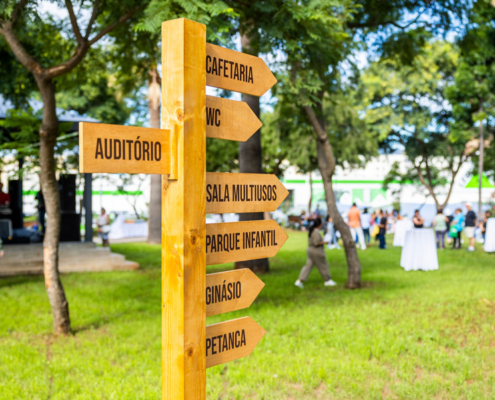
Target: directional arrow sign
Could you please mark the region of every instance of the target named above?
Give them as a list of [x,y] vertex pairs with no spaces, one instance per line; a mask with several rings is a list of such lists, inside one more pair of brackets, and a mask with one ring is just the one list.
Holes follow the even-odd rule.
[[274,76],[261,58],[206,43],[206,84],[210,86],[256,96],[261,96],[273,86],[277,81]]
[[206,224],[206,264],[210,265],[263,258],[271,257],[275,256],[288,237],[282,228],[273,220],[266,220],[262,221],[253,221],[226,223]]
[[91,123],[79,123],[79,168],[81,173],[123,173],[166,174],[170,173],[170,153],[169,130]]
[[206,368],[221,364],[247,356],[252,352],[264,335],[266,331],[249,317],[245,317],[212,325],[206,326]]
[[206,316],[212,316],[249,307],[265,285],[251,270],[247,269],[242,269],[206,275]]
[[257,130],[261,128],[262,123],[247,104],[248,103],[238,101],[225,99],[212,96],[206,96],[206,137],[239,141],[244,142],[250,138]]
[[206,173],[206,213],[239,213],[273,211],[276,210],[289,193],[275,175],[259,174],[225,173]]

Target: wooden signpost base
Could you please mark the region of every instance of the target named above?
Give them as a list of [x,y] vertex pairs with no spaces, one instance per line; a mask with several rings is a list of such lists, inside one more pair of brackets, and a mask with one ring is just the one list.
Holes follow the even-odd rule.
[[206,383],[206,307],[205,298],[206,276],[205,236],[206,188],[206,97],[205,93],[206,79],[206,26],[186,19],[179,19],[162,23],[162,121],[162,129],[170,129],[172,149],[176,151],[177,170],[167,179],[164,175],[162,197],[162,399],[198,400],[205,399]]

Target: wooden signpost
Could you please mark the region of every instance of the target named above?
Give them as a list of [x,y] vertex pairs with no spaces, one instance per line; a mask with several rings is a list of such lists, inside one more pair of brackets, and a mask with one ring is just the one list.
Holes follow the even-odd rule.
[[162,129],[155,129],[84,123],[80,124],[80,172],[131,173],[163,174],[162,202],[162,399],[204,400],[206,396],[206,368],[249,355],[266,332],[249,317],[206,326],[206,317],[249,307],[265,284],[248,269],[206,275],[206,265],[274,256],[287,239],[285,232],[272,220],[206,225],[206,213],[254,212],[275,210],[287,195],[287,191],[274,176],[257,174],[232,174],[206,173],[206,137],[246,141],[262,124],[245,103],[205,96],[206,85],[260,96],[277,82],[262,59],[206,43],[206,26],[189,20],[179,19],[162,23]]

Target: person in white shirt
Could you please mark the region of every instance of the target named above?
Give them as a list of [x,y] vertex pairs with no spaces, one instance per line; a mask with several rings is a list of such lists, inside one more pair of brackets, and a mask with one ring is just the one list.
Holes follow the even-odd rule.
[[361,221],[361,225],[366,245],[367,246],[371,245],[370,244],[370,234],[371,220],[371,216],[368,212],[368,208],[364,208],[363,212],[360,217]]
[[110,222],[109,217],[104,208],[101,208],[101,213],[98,217],[97,222],[98,232],[102,240],[102,243],[103,247],[109,247],[109,242],[108,238],[110,231]]

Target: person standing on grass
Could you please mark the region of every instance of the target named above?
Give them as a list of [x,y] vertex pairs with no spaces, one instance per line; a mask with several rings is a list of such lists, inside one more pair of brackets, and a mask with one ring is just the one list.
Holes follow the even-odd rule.
[[445,249],[445,235],[447,231],[447,226],[448,218],[443,214],[443,210],[442,209],[438,209],[437,214],[434,219],[433,221],[433,225],[436,233],[436,237],[437,247],[439,250],[440,246],[440,238],[442,245],[442,249]]
[[452,249],[461,249],[461,235],[463,227],[464,217],[460,208],[459,208],[455,210],[455,215],[453,219],[452,224],[451,231],[454,227],[456,231],[456,233],[453,237],[453,245]]
[[482,237],[484,242],[486,238],[486,232],[487,222],[490,217],[490,211],[486,211],[484,214],[483,220],[481,221],[479,226],[481,231]]
[[469,240],[469,244],[468,251],[475,251],[475,239],[474,235],[475,231],[477,217],[474,211],[472,211],[472,203],[466,203],[466,207],[468,211],[465,217],[465,224],[464,231],[465,235]]
[[423,228],[424,224],[424,219],[425,218],[421,217],[420,212],[419,210],[415,210],[414,216],[413,219],[413,223],[415,228]]
[[329,238],[328,248],[330,249],[337,248],[335,249],[340,249],[340,247],[338,243],[338,239],[336,235],[335,225],[334,224],[332,219],[330,215],[328,215],[327,218],[327,226],[326,231]]
[[380,243],[379,248],[382,249],[386,249],[386,240],[385,238],[387,226],[387,218],[386,216],[380,208],[378,211],[379,221],[378,225],[379,229],[378,238]]
[[364,208],[363,213],[362,215],[361,213],[361,225],[363,232],[365,242],[366,246],[370,246],[370,233],[371,221],[372,217],[371,216],[368,212],[368,208]]
[[361,249],[362,250],[366,250],[366,246],[362,228],[361,225],[361,214],[355,203],[354,203],[348,213],[348,217],[351,233],[353,237],[358,239]]
[[324,250],[324,245],[329,243],[323,240],[320,231],[323,225],[321,218],[316,218],[309,227],[308,241],[307,260],[300,273],[299,277],[295,283],[296,286],[302,289],[304,288],[303,282],[306,281],[314,265],[317,267],[324,280],[324,286],[335,286],[336,284],[331,278]]
[[101,213],[97,220],[98,232],[102,240],[102,243],[103,247],[109,247],[109,242],[108,238],[110,231],[110,222],[109,217],[104,208],[101,208]]

